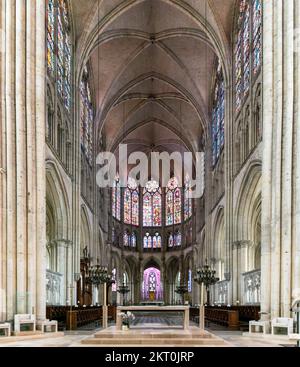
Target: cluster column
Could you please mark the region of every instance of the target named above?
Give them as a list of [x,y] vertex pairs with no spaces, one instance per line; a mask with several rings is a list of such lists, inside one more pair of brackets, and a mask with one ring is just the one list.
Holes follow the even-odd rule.
[[45,184],[45,127],[45,1],[2,0],[0,6],[0,30],[1,34],[0,63],[1,106],[0,111],[0,134],[1,144],[0,167],[1,227],[0,256],[1,264],[0,287],[1,291],[0,312],[0,320],[12,320],[15,313],[35,313],[38,319],[45,319],[46,303],[46,266],[45,262],[46,245]]

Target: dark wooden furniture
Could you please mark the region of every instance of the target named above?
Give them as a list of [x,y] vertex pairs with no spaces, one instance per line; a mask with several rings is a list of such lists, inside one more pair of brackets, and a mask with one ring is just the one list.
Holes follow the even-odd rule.
[[218,324],[226,326],[231,330],[238,330],[240,325],[239,320],[239,312],[236,310],[229,310],[218,308],[214,308],[206,307],[205,310],[205,319],[215,323]]
[[[102,324],[102,307],[80,307],[60,306],[47,306],[46,313],[47,319],[52,320],[58,321],[58,326],[59,330],[76,330],[76,329],[92,323],[94,322],[96,327]],[[116,322],[116,306],[108,306],[108,322]]]
[[[238,306],[229,306],[231,307],[223,306],[218,307],[206,306],[205,309],[205,317],[206,321],[209,321],[229,327],[230,323],[230,327],[237,328],[237,323],[235,319],[237,314],[227,314],[221,311],[236,311],[238,316],[238,326],[247,328],[249,321],[253,320],[258,321],[260,318],[260,305],[240,305]],[[190,307],[190,320],[199,323],[199,307]]]

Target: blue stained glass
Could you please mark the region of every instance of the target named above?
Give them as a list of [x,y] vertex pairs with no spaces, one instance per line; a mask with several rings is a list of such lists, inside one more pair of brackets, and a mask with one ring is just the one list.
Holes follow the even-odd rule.
[[261,64],[261,44],[262,12],[262,5],[261,0],[253,0],[253,71],[255,75],[258,71]]
[[89,75],[87,67],[85,67],[83,73],[82,80],[80,86],[81,106],[81,110],[80,114],[81,118],[81,146],[84,153],[89,163],[92,164],[93,146],[93,129],[94,113],[90,90],[89,81]]
[[219,62],[217,70],[214,93],[213,109],[212,114],[212,135],[213,147],[212,151],[213,161],[213,166],[217,163],[224,145],[224,132],[225,110],[225,94],[223,74],[221,66]]

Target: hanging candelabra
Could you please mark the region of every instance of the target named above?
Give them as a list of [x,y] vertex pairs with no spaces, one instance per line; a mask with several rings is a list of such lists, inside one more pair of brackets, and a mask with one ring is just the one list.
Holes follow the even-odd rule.
[[105,283],[109,284],[113,282],[111,274],[108,273],[108,269],[106,266],[94,265],[95,266],[90,266],[88,269],[86,278],[87,282],[88,282],[94,285],[97,285]]
[[199,285],[204,284],[207,294],[207,303],[209,306],[210,302],[210,286],[216,284],[219,280],[220,279],[216,277],[216,271],[211,268],[207,263],[207,259],[205,265],[200,268],[196,269],[196,274],[194,278],[194,281],[198,283]]
[[121,284],[117,290],[118,293],[122,294],[123,304],[124,307],[125,305],[126,294],[130,292],[130,290],[127,284],[123,281],[122,286]]
[[184,297],[187,292],[188,294],[188,289],[186,285],[183,283],[179,283],[181,284],[177,286],[175,290],[175,293],[179,294],[180,295],[181,295],[182,300],[182,304],[184,304]]

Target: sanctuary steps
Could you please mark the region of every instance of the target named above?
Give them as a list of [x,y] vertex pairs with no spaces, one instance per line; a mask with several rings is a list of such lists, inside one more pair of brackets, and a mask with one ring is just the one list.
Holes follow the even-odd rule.
[[86,345],[101,346],[167,346],[229,346],[229,344],[222,339],[206,331],[202,331],[195,327],[192,327],[188,330],[168,330],[134,329],[134,328],[127,331],[118,331],[114,326],[96,333],[93,337],[82,340],[82,344]]

